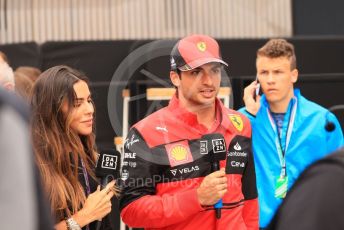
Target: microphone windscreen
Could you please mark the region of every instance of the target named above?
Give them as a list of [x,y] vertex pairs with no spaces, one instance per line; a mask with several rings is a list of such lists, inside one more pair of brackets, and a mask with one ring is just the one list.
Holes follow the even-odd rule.
[[116,178],[119,178],[120,164],[121,160],[121,154],[117,151],[114,149],[107,149],[100,151],[96,166],[95,173],[97,177],[104,177],[108,175],[113,175],[115,179]]
[[216,161],[225,160],[226,158],[226,143],[223,135],[219,133],[210,133],[212,134],[207,134],[202,136],[202,140],[200,140],[206,142],[208,154],[208,159],[212,162]]

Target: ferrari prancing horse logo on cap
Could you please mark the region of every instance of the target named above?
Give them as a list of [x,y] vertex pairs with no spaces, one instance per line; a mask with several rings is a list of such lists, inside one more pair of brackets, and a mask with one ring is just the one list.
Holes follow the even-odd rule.
[[238,115],[234,114],[228,114],[228,116],[230,120],[236,129],[241,132],[243,130],[243,126],[244,127],[242,118]]
[[201,50],[199,51],[204,52],[205,51],[207,47],[206,48],[206,43],[204,42],[198,42],[197,45],[198,50]]

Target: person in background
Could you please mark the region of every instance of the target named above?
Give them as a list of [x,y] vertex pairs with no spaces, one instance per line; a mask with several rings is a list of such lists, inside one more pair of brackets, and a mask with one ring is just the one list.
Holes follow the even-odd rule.
[[0,217],[1,229],[15,229],[38,230],[53,230],[53,223],[49,210],[49,206],[43,190],[40,177],[36,166],[34,162],[28,122],[30,117],[28,105],[15,95],[8,92],[0,87],[0,165],[0,179],[1,185],[0,194],[1,198],[0,205]]
[[[186,230],[203,229],[258,229],[258,214],[257,193],[251,143],[251,127],[248,119],[239,113],[224,107],[222,103],[217,97],[220,87],[221,77],[223,69],[227,64],[221,58],[219,45],[216,40],[208,36],[195,34],[185,37],[178,41],[171,53],[171,65],[170,78],[176,89],[176,93],[170,101],[168,106],[157,111],[134,125],[130,130],[124,145],[124,156],[121,180],[121,192],[120,208],[123,221],[130,226],[151,229],[182,229]],[[221,170],[211,171],[211,163],[207,161],[208,149],[213,147],[201,141],[204,134],[222,134],[225,141],[221,148],[225,150],[226,159],[220,161]],[[220,217],[215,215],[214,204],[222,198],[223,206]],[[224,139],[216,139],[215,142]]]
[[34,84],[37,79],[41,73],[41,72],[38,68],[27,66],[21,66],[16,69],[14,73],[15,87],[15,92],[25,100],[28,101],[30,100],[31,92]]
[[13,91],[15,90],[15,86],[14,75],[12,68],[7,64],[9,63],[4,62],[0,62],[0,86],[2,87],[8,91]]
[[[244,89],[244,99],[245,107],[239,110],[250,119],[252,126],[252,138],[257,180],[260,223],[261,228],[267,227],[272,218],[287,192],[304,169],[315,161],[325,156],[343,145],[343,135],[340,124],[336,118],[330,111],[303,97],[298,89],[293,89],[298,77],[298,73],[295,54],[293,45],[283,39],[271,39],[257,51],[256,67],[257,71],[257,79]],[[263,92],[262,97],[257,93],[260,88]]]
[[29,66],[22,66],[18,67],[15,71],[15,73],[20,73],[25,75],[33,82],[35,82],[41,73],[41,70],[35,67]]
[[[94,107],[86,76],[79,72],[67,66],[56,66],[44,71],[34,85],[31,102],[32,115],[31,120],[31,133],[36,161],[42,177],[45,190],[49,198],[52,214],[55,219],[55,229],[59,230],[74,229],[84,229],[91,230],[96,229],[97,220],[101,219],[111,211],[111,199],[117,192],[114,181],[111,182],[101,191],[94,173],[95,164],[97,156],[94,132]],[[110,223],[100,225],[104,229],[110,229]]]
[[5,63],[9,64],[9,60],[7,56],[4,52],[0,51],[0,63]]
[[29,102],[30,100],[31,93],[34,83],[35,82],[32,82],[30,78],[25,75],[21,73],[16,72],[14,73],[15,87],[15,92],[25,100]]
[[344,197],[343,199],[344,185],[343,181],[344,175],[344,148],[341,149],[314,163],[307,168],[296,181],[284,200],[270,224],[268,228],[270,230],[290,230],[288,229],[299,230],[309,229],[316,230],[331,230],[344,229],[344,220],[342,215],[342,211],[344,206]]

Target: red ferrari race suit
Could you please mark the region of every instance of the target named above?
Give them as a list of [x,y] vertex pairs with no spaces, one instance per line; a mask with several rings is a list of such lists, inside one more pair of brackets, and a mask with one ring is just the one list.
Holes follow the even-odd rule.
[[[132,227],[139,227],[147,229],[188,229],[192,230],[197,229],[231,229],[235,230],[248,229],[258,229],[258,212],[257,191],[253,158],[251,146],[251,127],[248,119],[240,113],[224,107],[220,100],[216,99],[216,122],[210,130],[197,122],[197,116],[180,107],[178,98],[174,96],[167,107],[161,109],[135,124],[130,130],[124,145],[124,156],[120,182],[122,187],[120,203],[121,217],[126,224]],[[225,138],[227,154],[226,160],[219,161],[221,168],[225,168],[228,183],[227,192],[222,199],[223,203],[221,219],[216,219],[214,206],[201,206],[198,200],[196,191],[205,176],[211,173],[211,163],[206,160],[207,151],[201,140],[202,135],[210,133],[221,133]]]

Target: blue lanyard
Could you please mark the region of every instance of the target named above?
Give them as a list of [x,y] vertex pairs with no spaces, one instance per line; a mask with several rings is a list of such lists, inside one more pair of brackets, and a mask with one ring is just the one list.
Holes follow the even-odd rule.
[[[81,158],[81,163],[84,177],[85,181],[86,189],[86,197],[88,197],[88,196],[91,192],[88,175],[85,165],[82,159]],[[89,230],[89,225],[86,225],[86,230]]]
[[273,118],[269,109],[270,108],[267,108],[267,112],[269,119],[271,125],[274,131],[275,135],[275,143],[280,163],[281,168],[281,172],[280,176],[285,178],[286,174],[286,164],[285,157],[288,147],[290,141],[290,137],[292,132],[295,119],[296,110],[297,106],[297,99],[298,98],[294,97],[291,102],[292,103],[290,106],[291,112],[286,114],[288,116],[288,122],[286,134],[285,148],[283,150],[282,142],[283,128],[282,126],[281,135],[276,124]]

